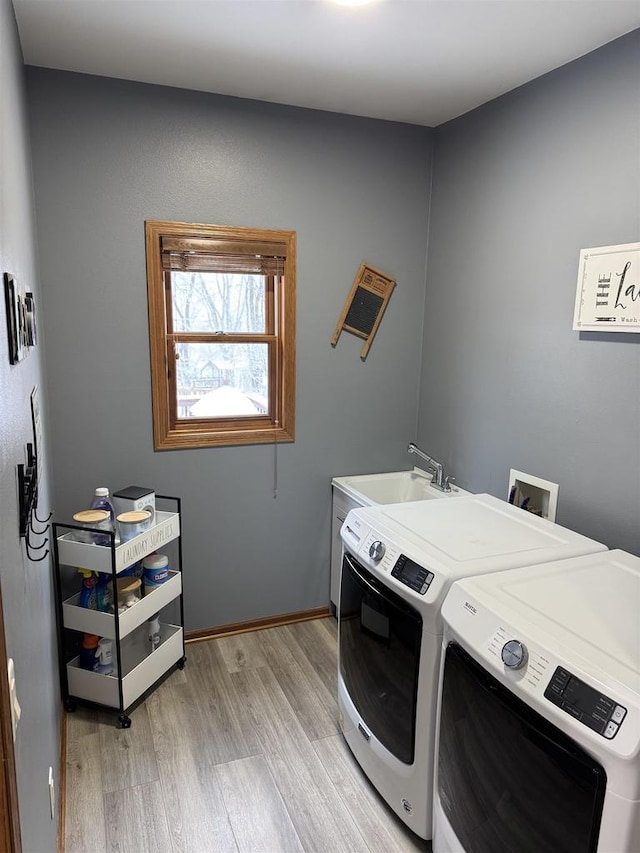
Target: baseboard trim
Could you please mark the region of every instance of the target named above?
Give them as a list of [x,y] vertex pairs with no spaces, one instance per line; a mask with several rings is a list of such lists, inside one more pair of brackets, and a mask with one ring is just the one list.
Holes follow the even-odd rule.
[[260,619],[185,632],[185,643],[193,643],[260,630],[324,618],[331,615],[328,607],[319,608],[273,616]]
[[60,728],[60,753],[58,781],[58,853],[64,853],[65,849],[66,809],[66,774],[67,763],[66,759],[67,749],[67,712],[63,710],[61,717]]

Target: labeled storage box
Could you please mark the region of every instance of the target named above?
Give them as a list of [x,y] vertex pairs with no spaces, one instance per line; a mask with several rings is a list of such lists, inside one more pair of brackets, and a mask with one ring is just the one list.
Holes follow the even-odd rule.
[[130,486],[113,493],[112,498],[116,516],[123,513],[133,511],[145,510],[151,512],[151,523],[153,523],[155,512],[155,494],[154,490],[144,487],[136,486]]
[[116,545],[113,555],[110,547],[76,541],[70,533],[57,537],[58,558],[60,563],[71,566],[82,566],[97,571],[112,572],[112,556],[115,561],[115,571],[119,573],[152,552],[157,550],[180,535],[180,519],[178,514],[157,511],[154,525],[129,541]]

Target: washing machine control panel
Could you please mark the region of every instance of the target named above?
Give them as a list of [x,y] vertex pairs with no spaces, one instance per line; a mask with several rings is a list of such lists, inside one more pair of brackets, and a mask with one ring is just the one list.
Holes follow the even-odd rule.
[[557,667],[544,693],[545,698],[599,734],[608,739],[612,739],[616,734],[626,715],[627,709],[591,687],[561,667]]
[[434,577],[433,573],[401,554],[394,566],[391,573],[392,576],[413,590],[422,595],[426,593]]

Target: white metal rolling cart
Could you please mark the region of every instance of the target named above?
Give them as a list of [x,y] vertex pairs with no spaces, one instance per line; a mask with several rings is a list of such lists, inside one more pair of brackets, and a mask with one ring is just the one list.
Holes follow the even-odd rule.
[[[54,576],[56,599],[60,677],[62,697],[66,711],[74,711],[78,701],[119,710],[118,727],[129,728],[132,723],[127,711],[175,665],[182,669],[185,663],[183,591],[180,531],[180,498],[156,495],[157,508],[152,526],[127,542],[117,544],[113,532],[96,531],[109,538],[108,546],[77,541],[75,531],[92,529],[75,524],[54,523]],[[157,550],[172,552],[168,579],[121,613],[117,605],[117,577],[128,568]],[[112,613],[80,607],[76,575],[78,567],[111,575],[114,605]],[[81,668],[79,652],[82,636],[86,633],[112,640],[115,670],[109,675]],[[160,644],[150,653],[147,643],[146,622],[160,613]],[[162,511],[164,505],[170,505],[171,511]]]

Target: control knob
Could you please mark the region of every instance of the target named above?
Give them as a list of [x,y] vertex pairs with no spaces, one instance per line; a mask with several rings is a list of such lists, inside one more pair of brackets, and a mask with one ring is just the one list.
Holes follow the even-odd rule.
[[370,546],[369,551],[369,555],[374,562],[379,562],[385,554],[385,545],[379,540],[375,540]]
[[521,641],[513,639],[505,643],[502,649],[501,656],[502,660],[507,668],[518,670],[523,667],[527,661],[528,655],[526,647]]

